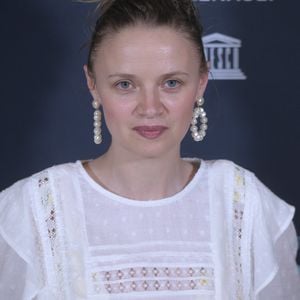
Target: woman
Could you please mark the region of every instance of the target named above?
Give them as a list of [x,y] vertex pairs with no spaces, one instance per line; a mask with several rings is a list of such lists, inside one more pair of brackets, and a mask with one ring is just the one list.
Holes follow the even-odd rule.
[[98,159],[55,166],[18,182],[0,194],[0,294],[3,299],[237,299],[299,299],[299,278],[295,261],[297,247],[295,231],[292,221],[295,209],[277,197],[250,172],[226,160],[208,161],[180,157],[180,143],[190,127],[195,142],[204,139],[208,120],[202,105],[208,77],[208,70],[200,37],[203,30],[198,23],[192,1],[111,0],[100,3],[100,15],[93,35],[87,64],[84,68],[89,89],[93,98],[95,143],[101,143],[101,105],[112,140],[110,149]]

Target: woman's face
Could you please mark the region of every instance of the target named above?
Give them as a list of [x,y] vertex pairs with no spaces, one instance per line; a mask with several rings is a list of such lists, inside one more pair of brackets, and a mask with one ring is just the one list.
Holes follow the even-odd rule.
[[94,77],[89,76],[85,65],[85,69],[89,88],[94,99],[100,102],[103,108],[106,123],[112,137],[111,149],[115,150],[120,155],[130,155],[152,157],[167,155],[173,152],[179,153],[181,142],[189,128],[195,101],[203,95],[207,81],[207,74],[200,74],[200,61],[195,45],[181,33],[167,27],[148,27],[140,25],[126,28],[105,38],[98,49],[94,63]]

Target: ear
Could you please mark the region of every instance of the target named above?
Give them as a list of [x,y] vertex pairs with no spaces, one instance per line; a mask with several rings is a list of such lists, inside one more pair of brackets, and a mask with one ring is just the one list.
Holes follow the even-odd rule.
[[94,100],[98,101],[100,104],[100,99],[99,94],[96,88],[96,82],[93,75],[88,69],[87,65],[84,65],[83,67],[86,78],[88,88]]
[[208,81],[208,72],[207,72],[200,74],[200,78],[198,86],[198,94],[197,92],[198,97],[202,97],[203,96],[206,89],[206,88]]

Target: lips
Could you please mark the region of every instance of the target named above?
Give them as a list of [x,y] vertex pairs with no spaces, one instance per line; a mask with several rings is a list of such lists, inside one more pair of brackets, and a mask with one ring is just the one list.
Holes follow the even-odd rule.
[[155,125],[153,126],[137,126],[133,128],[138,134],[145,138],[150,139],[155,139],[159,137],[167,128],[167,127],[159,125]]

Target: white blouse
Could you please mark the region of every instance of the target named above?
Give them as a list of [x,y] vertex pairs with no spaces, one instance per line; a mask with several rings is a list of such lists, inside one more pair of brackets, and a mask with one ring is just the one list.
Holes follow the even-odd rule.
[[183,190],[171,197],[158,200],[141,201],[124,198],[105,189],[97,183],[87,174],[80,161],[55,166],[18,182],[0,194],[0,299],[34,299],[38,300],[67,299],[102,299],[113,300],[122,299],[191,300],[286,299],[295,300],[300,298],[300,278],[295,260],[297,249],[297,240],[292,220],[295,209],[277,197],[250,172],[226,160],[207,161],[199,160],[201,164],[199,169],[191,181]]

